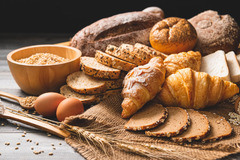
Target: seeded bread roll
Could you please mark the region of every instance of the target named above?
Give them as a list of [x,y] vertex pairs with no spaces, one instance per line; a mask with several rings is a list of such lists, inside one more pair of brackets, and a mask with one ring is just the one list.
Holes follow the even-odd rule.
[[95,55],[95,59],[100,63],[113,68],[119,69],[125,71],[129,71],[135,67],[138,66],[134,64],[120,59],[109,55],[101,51],[97,50]]
[[91,76],[98,78],[114,79],[118,79],[120,76],[121,71],[120,70],[109,67],[97,62],[98,61],[94,58],[92,57],[81,57],[81,68],[84,73]]
[[145,134],[149,136],[164,137],[171,137],[180,134],[187,129],[190,124],[190,119],[187,111],[181,108],[177,107],[167,107],[168,112],[168,116],[165,122],[162,124],[151,130],[147,131],[145,131]]
[[84,28],[77,33],[75,35],[72,39],[70,45],[81,50],[82,52],[82,56],[89,56],[94,57],[96,50],[106,51],[105,50],[108,44],[119,46],[123,43],[134,44],[138,42],[148,45],[149,43],[149,33],[153,25],[160,20],[164,18],[164,12],[159,8],[155,7],[154,9],[148,9],[144,11],[132,12],[124,13],[101,19],[90,25]]
[[132,130],[136,131],[150,129],[155,127],[164,122],[168,115],[168,110],[161,105],[160,104],[152,103],[148,103],[148,104],[144,106],[144,107],[131,117],[129,121],[124,125],[124,128],[127,130]]
[[78,71],[73,73],[68,76],[66,81],[68,86],[72,88],[73,90],[82,94],[95,94],[102,93],[106,91],[106,86],[105,82],[97,79],[93,77],[87,75],[83,73],[85,72]]
[[230,136],[232,132],[232,128],[228,121],[225,120],[225,118],[214,113],[209,112],[205,111],[201,111],[199,112],[207,116],[208,119],[211,127],[210,133],[206,137],[202,139],[202,142],[206,142],[208,141],[213,142],[217,140],[224,138],[222,137]]
[[150,33],[149,39],[152,47],[157,50],[166,54],[170,54],[182,52],[185,52],[193,49],[197,41],[197,34],[195,29],[186,19],[175,17],[170,17],[160,21],[153,26]]
[[224,50],[225,52],[226,53],[230,51],[235,50],[238,48],[239,40],[239,36],[240,32],[239,27],[236,21],[229,15],[220,15],[215,11],[209,10],[201,13],[193,17],[193,18],[189,19],[189,21],[195,28],[197,32],[198,38],[198,40],[194,50],[199,51],[203,54],[201,55],[206,55],[214,52],[218,50]]
[[199,140],[203,138],[207,135],[210,130],[210,127],[209,122],[206,116],[202,114],[197,111],[195,111],[192,109],[187,109],[187,111],[190,117],[190,123],[191,123],[187,130],[181,134],[175,137],[170,138],[175,142],[187,142],[185,141],[192,142],[194,140]]

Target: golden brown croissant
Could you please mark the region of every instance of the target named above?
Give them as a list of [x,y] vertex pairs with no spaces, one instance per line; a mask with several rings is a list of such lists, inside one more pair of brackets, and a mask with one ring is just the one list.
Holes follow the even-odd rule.
[[129,117],[137,111],[146,103],[155,97],[157,93],[161,90],[161,87],[165,80],[165,76],[166,70],[163,64],[163,62],[162,58],[158,57],[154,57],[145,65],[136,67],[127,74],[123,82],[124,86],[123,90],[122,91],[122,95],[124,98],[122,105],[123,110],[122,113],[122,118],[127,118]]
[[177,106],[185,108],[201,109],[208,106],[212,106],[231,97],[240,91],[237,85],[229,81],[224,81],[219,78],[215,76],[211,77],[207,73],[203,72],[197,72],[189,68],[185,68],[177,71],[176,73],[171,75],[166,79],[162,89],[156,98],[160,103],[166,106]]
[[167,72],[166,73],[166,77],[167,77],[172,74],[176,72],[177,70],[185,68],[190,68],[196,71],[200,71],[201,61],[201,56],[200,52],[189,51],[187,52],[183,52],[176,54],[172,54],[169,56],[164,60],[164,64],[166,68]]

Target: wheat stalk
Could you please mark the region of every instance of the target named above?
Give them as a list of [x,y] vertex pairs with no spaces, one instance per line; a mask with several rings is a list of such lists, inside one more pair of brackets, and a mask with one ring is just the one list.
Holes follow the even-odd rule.
[[192,159],[182,153],[169,148],[151,144],[143,142],[136,142],[124,139],[117,138],[118,133],[124,131],[123,126],[120,130],[118,126],[109,128],[109,125],[89,124],[88,126],[84,127],[75,126],[55,121],[23,112],[18,110],[16,110],[6,107],[10,111],[15,114],[31,118],[39,121],[44,122],[59,128],[68,130],[71,134],[71,135],[76,137],[80,142],[86,142],[90,146],[92,151],[96,154],[96,147],[103,151],[106,156],[110,159],[115,159],[114,148],[120,149],[129,152],[143,156],[146,156],[150,158],[163,159],[167,157],[173,159],[177,159],[181,158],[188,159]]

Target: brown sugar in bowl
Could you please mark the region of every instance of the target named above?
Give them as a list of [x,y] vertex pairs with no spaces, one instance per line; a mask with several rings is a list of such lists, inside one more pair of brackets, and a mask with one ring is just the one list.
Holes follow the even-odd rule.
[[[34,45],[36,46],[31,46],[18,49],[11,52],[7,55],[7,59],[10,70],[16,82],[21,89],[28,94],[33,95],[39,95],[46,92],[53,91],[58,91],[60,87],[64,84],[68,75],[79,70],[80,68],[80,63],[81,51],[72,47],[65,46],[49,45]],[[37,53],[48,53],[52,54],[68,59],[68,61],[60,63],[54,64],[45,64],[41,65],[33,64],[28,64],[17,62],[17,60],[29,57]]]

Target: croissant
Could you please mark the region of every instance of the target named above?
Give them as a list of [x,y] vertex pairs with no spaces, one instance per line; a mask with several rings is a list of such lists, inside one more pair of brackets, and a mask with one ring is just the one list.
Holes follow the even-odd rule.
[[165,80],[165,76],[166,70],[163,64],[163,62],[162,58],[158,57],[154,57],[146,64],[145,65],[136,67],[128,73],[124,79],[123,84],[124,86],[122,91],[122,95],[124,99],[121,105],[123,109],[122,114],[122,118],[128,118],[141,108],[144,104],[153,99],[156,95],[161,89],[161,87]]
[[237,85],[229,81],[224,81],[219,78],[215,76],[211,77],[207,73],[203,72],[197,72],[189,68],[179,70],[175,73],[166,78],[165,82],[160,93],[155,98],[162,104],[166,106],[177,106],[185,108],[202,109],[208,106],[212,106],[231,97],[239,92],[239,89]]
[[164,64],[166,68],[167,72],[166,73],[166,77],[167,77],[172,74],[176,72],[177,70],[185,68],[190,68],[196,71],[200,71],[201,61],[201,53],[199,52],[190,51],[186,52],[182,52],[177,54],[172,54],[169,56],[164,60]]

